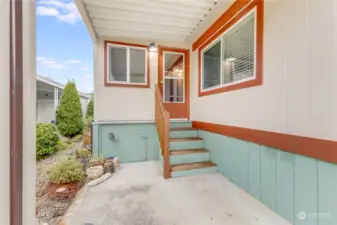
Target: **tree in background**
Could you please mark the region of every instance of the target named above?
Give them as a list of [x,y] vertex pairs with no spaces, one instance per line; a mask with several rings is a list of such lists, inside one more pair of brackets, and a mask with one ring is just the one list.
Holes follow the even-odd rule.
[[89,102],[87,108],[87,113],[86,117],[87,119],[90,118],[92,119],[93,118],[94,110],[94,101],[93,97],[92,97]]
[[83,132],[83,117],[80,100],[80,97],[77,90],[76,85],[74,81],[68,81],[61,96],[60,103],[56,111],[56,125],[61,135],[68,137],[72,137]]

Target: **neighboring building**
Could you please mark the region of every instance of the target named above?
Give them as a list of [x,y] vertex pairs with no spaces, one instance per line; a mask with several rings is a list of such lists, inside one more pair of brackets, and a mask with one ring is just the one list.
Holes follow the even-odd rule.
[[[309,0],[287,1],[240,0],[214,1],[199,0],[193,1],[137,1],[133,2],[113,1],[75,0],[83,19],[94,42],[94,110],[93,155],[117,156],[124,162],[151,160],[162,160],[165,178],[216,171],[221,173],[248,193],[294,224],[337,224],[337,31],[337,4],[334,0],[318,1]],[[159,46],[158,52],[152,52],[148,45],[152,42]],[[158,144],[159,136],[161,151]]]
[[[65,85],[64,85],[49,78],[40,76],[37,76],[36,86],[37,90],[36,97],[37,95],[36,108],[36,118],[37,122],[50,122],[56,120],[56,110],[59,104],[59,101]],[[79,92],[82,109],[83,116],[85,119],[88,104],[90,100],[90,96]]]

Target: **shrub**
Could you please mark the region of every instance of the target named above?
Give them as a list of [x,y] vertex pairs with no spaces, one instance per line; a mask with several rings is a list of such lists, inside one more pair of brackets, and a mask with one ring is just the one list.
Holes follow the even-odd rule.
[[84,129],[85,131],[89,131],[91,128],[91,123],[93,118],[91,117],[87,117],[85,121],[84,122]]
[[101,156],[100,157],[94,158],[90,160],[89,165],[90,166],[102,165],[106,162],[106,158]]
[[74,158],[69,158],[71,159],[64,159],[59,162],[48,171],[48,179],[53,182],[56,183],[62,184],[67,183],[72,183],[81,182],[84,178],[85,174],[84,169],[82,164]]
[[63,141],[59,140],[57,146],[58,150],[66,150],[72,148],[74,144],[69,140]]
[[90,151],[87,149],[78,149],[76,152],[76,157],[79,158],[83,159],[84,158],[89,158],[91,155]]
[[56,124],[59,131],[61,135],[68,137],[72,137],[78,134],[81,134],[83,130],[83,122],[81,105],[80,101],[80,97],[77,90],[75,82],[69,81],[65,87],[63,92],[61,96],[60,103],[56,111]]
[[94,110],[94,102],[93,97],[92,97],[89,102],[87,107],[87,111],[86,118],[93,118]]
[[82,140],[83,136],[82,134],[79,134],[75,136],[70,139],[71,142],[80,142]]
[[36,126],[36,158],[39,160],[53,153],[58,150],[58,146],[57,145],[59,141],[59,138],[55,125],[48,123],[38,123]]

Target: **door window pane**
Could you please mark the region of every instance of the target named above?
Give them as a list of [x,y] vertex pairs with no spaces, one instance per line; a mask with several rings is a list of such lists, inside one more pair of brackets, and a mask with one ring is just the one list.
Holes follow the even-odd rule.
[[183,84],[183,79],[175,79],[165,78],[164,82],[165,88],[165,102],[182,102],[184,101]]

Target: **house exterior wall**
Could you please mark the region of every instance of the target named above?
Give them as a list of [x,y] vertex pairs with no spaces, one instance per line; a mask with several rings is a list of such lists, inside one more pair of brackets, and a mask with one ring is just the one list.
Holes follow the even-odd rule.
[[[150,56],[150,88],[113,87],[104,86],[104,39],[99,39],[95,45],[95,70],[94,82],[95,98],[95,121],[125,121],[154,120],[154,88],[157,83],[158,77],[158,52],[149,52]],[[160,43],[156,42],[156,44],[172,47],[188,48],[188,45],[181,43]],[[129,40],[121,39],[112,41],[120,41],[128,43],[148,45],[150,42],[138,40]]]
[[337,189],[337,165],[291,153],[245,141],[201,130],[197,134],[204,139],[204,147],[210,151],[211,155],[211,161],[217,164],[218,171],[238,186],[257,199],[291,223],[295,225],[328,225],[337,224],[337,194],[335,190]]
[[37,122],[42,123],[49,123],[54,120],[55,120],[55,114],[54,99],[37,99],[37,105],[36,109],[37,117]]
[[[307,0],[299,1],[289,1],[281,0],[277,1],[265,1],[264,5],[263,80],[264,85],[206,96],[198,97],[198,50],[191,53],[191,75],[190,84],[191,120],[270,131],[331,140],[337,140],[337,91],[336,87],[337,81],[336,73],[337,57],[337,38],[335,26],[337,19],[337,5],[335,1],[329,0],[324,2]],[[229,4],[221,3],[222,11],[218,8],[214,12],[209,20],[204,23],[196,33],[202,34],[209,25],[225,11]],[[195,41],[197,36],[190,41]]]
[[[259,86],[200,97],[198,95],[198,50],[191,51],[191,75],[190,84],[191,120],[236,127],[302,136],[337,141],[337,76],[337,38],[335,26],[337,19],[337,5],[335,1],[329,0],[324,2],[307,0],[299,1],[277,0],[279,1],[264,1],[263,84]],[[337,166],[335,164],[291,153],[288,148],[282,150],[203,130],[199,130],[198,135],[204,139],[204,147],[210,151],[212,161],[216,163],[219,172],[293,224],[300,225],[337,224],[337,196],[334,190],[337,188]],[[191,41],[192,44],[231,4],[219,2],[219,6],[201,26]],[[298,148],[305,152],[309,152],[308,146],[303,142]],[[315,151],[325,151],[323,144],[320,149],[316,147]]]

